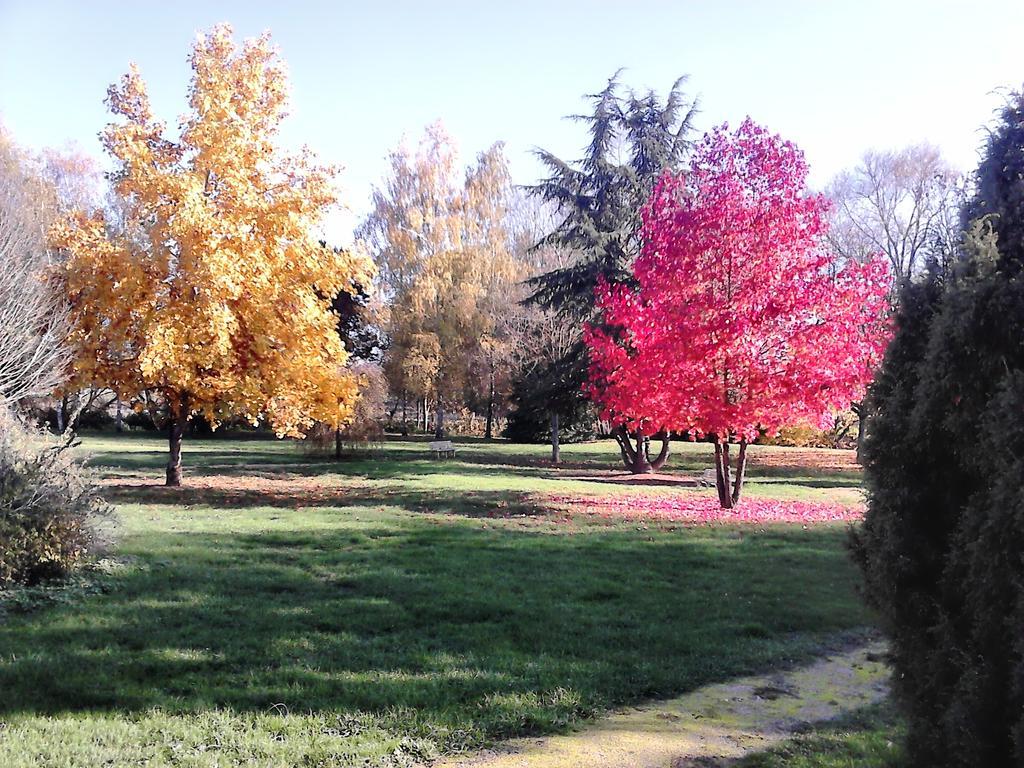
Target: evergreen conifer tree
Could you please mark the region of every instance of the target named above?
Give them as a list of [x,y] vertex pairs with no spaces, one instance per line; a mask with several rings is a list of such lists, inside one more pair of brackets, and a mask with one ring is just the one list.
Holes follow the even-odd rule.
[[[593,113],[571,117],[587,126],[590,139],[582,159],[569,163],[542,149],[536,153],[550,175],[528,191],[555,207],[560,223],[537,246],[557,246],[577,254],[574,263],[528,280],[532,292],[527,301],[558,312],[568,324],[581,325],[595,317],[595,290],[601,278],[612,284],[629,279],[629,268],[639,251],[640,210],[664,170],[677,169],[688,154],[696,103],[684,93],[685,76],[675,82],[664,101],[654,90],[640,93],[622,89],[618,71],[601,92],[589,96]],[[580,395],[587,373],[586,349],[581,342],[545,376],[514,384],[517,402],[544,403],[545,407],[519,408],[510,415],[507,433],[511,436],[544,434],[548,429],[547,416],[552,412],[562,416],[561,425],[571,433],[588,434],[591,425],[574,423],[581,418],[592,418],[594,409],[581,406]]]
[[913,766],[1007,766],[1024,764],[1024,434],[1024,146],[1024,96],[1015,95],[1002,112],[977,173],[977,195],[965,210],[964,258],[944,283],[933,272],[923,284],[905,288],[897,321],[898,331],[873,387],[865,463],[870,502],[864,526],[854,537],[854,552],[864,571],[868,600],[880,611],[892,643],[895,691],[908,719],[909,752]]

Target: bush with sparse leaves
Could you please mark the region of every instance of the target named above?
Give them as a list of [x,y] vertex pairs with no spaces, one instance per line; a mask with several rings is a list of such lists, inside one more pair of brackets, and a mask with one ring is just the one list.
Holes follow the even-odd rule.
[[22,423],[6,409],[0,406],[0,587],[11,584],[36,584],[43,580],[64,575],[86,555],[95,541],[95,522],[109,511],[81,466],[71,454],[69,442],[56,440]]

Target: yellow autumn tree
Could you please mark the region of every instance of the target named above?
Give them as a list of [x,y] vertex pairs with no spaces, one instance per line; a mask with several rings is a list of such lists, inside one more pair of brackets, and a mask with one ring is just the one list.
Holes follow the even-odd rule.
[[336,202],[332,169],[317,165],[307,150],[289,155],[277,146],[279,126],[285,114],[287,83],[282,61],[266,35],[235,45],[230,26],[222,25],[197,38],[189,60],[193,71],[188,113],[182,118],[178,138],[168,137],[165,125],[153,116],[144,83],[135,67],[108,91],[108,107],[120,120],[106,127],[101,140],[117,166],[111,180],[120,198],[117,222],[78,212],[53,229],[52,243],[66,252],[65,276],[71,307],[76,358],[73,374],[79,384],[108,386],[127,398],[145,390],[162,392],[169,410],[168,486],[181,483],[181,439],[189,417],[201,412],[214,424],[231,414],[271,422],[279,435],[296,434],[315,420],[339,426],[351,415],[358,382],[341,368],[347,358],[329,302],[339,291],[370,283],[371,262],[356,254],[320,247],[316,232],[323,216]]
[[391,154],[391,169],[383,187],[375,190],[372,210],[360,232],[370,246],[380,271],[382,291],[390,306],[389,334],[391,342],[384,364],[393,391],[401,396],[412,395],[421,402],[425,427],[428,402],[433,402],[436,437],[443,436],[445,406],[462,404],[467,389],[474,389],[474,367],[482,359],[494,362],[503,340],[496,330],[497,322],[511,301],[520,270],[511,253],[507,216],[508,199],[512,186],[500,143],[478,156],[476,164],[463,172],[451,139],[439,124],[428,127],[415,152],[404,147]]

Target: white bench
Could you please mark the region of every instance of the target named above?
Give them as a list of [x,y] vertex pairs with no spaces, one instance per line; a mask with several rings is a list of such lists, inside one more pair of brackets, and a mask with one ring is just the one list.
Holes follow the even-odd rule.
[[429,449],[436,458],[447,458],[455,456],[455,447],[451,441],[433,441],[429,443]]
[[714,469],[705,469],[696,481],[697,487],[712,487],[717,485],[717,471]]

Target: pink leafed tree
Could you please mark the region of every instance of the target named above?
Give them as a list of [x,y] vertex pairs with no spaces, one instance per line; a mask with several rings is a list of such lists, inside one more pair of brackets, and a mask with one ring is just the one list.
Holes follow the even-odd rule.
[[[584,329],[590,352],[590,393],[627,438],[619,440],[627,466],[634,471],[651,471],[643,449],[649,436],[673,431],[714,438],[717,485],[722,508],[731,508],[740,500],[748,444],[762,432],[773,434],[786,425],[811,423],[828,426],[833,413],[861,397],[888,339],[887,300],[890,278],[884,259],[837,264],[826,246],[828,203],[823,196],[807,192],[807,164],[798,148],[747,119],[734,133],[726,125],[707,134],[695,150],[687,173],[663,176],[643,211],[643,250],[633,266],[634,285],[599,286],[598,299],[604,322]],[[730,447],[739,443],[735,479],[731,477]]]

